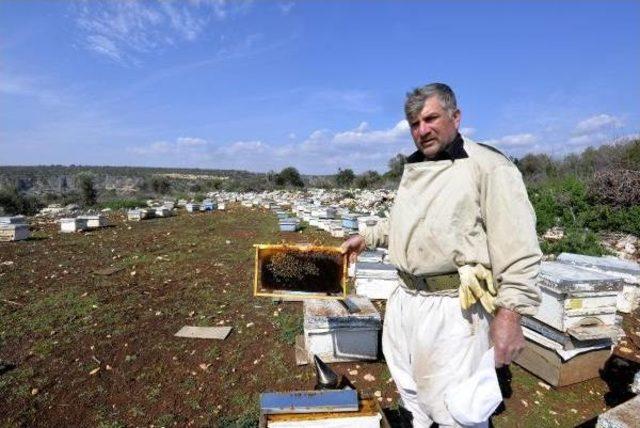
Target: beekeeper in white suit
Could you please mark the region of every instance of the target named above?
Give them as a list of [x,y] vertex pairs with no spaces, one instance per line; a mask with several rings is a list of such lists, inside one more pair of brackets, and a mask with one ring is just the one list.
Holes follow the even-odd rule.
[[[390,217],[388,236],[389,257],[398,270],[401,282],[388,301],[384,323],[383,342],[384,355],[405,407],[412,413],[414,427],[428,427],[434,422],[442,426],[460,426],[449,411],[445,398],[448,390],[471,377],[477,369],[484,354],[493,346],[496,367],[510,364],[525,344],[520,322],[521,315],[535,313],[540,301],[540,293],[534,282],[539,270],[541,255],[535,230],[535,216],[519,171],[509,159],[495,149],[473,142],[458,133],[461,117],[453,91],[446,84],[432,83],[406,94],[405,113],[417,151],[408,158]],[[356,255],[368,246],[384,245],[382,232],[367,241],[357,234],[343,243],[343,251]],[[480,416],[468,415],[471,420]]]

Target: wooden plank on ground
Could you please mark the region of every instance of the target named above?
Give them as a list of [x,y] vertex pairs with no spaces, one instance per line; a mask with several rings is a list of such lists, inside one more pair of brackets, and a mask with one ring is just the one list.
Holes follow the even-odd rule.
[[183,326],[174,336],[180,337],[224,340],[229,334],[232,328],[228,326],[222,327],[205,327],[187,326]]

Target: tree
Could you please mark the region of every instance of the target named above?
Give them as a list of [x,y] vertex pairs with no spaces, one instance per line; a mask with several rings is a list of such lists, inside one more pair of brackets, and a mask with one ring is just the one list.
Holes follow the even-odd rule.
[[349,187],[353,182],[355,178],[355,175],[352,169],[339,169],[335,179],[337,187]]
[[389,169],[387,175],[392,178],[400,178],[402,175],[404,170],[404,166],[407,160],[406,156],[402,154],[397,154],[388,161],[388,165]]
[[77,184],[80,192],[81,202],[84,206],[94,206],[97,201],[97,193],[94,184],[92,176],[88,174],[79,174],[77,177]]
[[379,174],[375,171],[369,170],[360,175],[356,177],[355,182],[355,186],[361,189],[370,187],[379,182],[381,178]]
[[171,183],[169,181],[167,177],[158,176],[154,176],[151,181],[151,189],[156,193],[160,194],[164,194],[168,193],[171,187]]
[[289,184],[295,187],[304,187],[304,183],[297,169],[293,167],[286,167],[277,175],[275,181],[277,185],[282,186]]

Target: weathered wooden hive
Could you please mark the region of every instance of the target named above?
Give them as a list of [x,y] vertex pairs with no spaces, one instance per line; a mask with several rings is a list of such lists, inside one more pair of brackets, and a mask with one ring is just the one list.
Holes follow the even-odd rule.
[[557,261],[566,264],[573,265],[600,272],[621,278],[624,282],[622,290],[617,299],[617,308],[619,312],[629,313],[636,309],[640,304],[640,264],[632,261],[624,260],[612,257],[599,257],[568,253],[562,253],[558,256]]
[[[367,297],[350,296],[348,305],[339,301],[325,300],[304,300],[304,338],[305,348],[309,354],[317,354],[324,362],[335,362],[369,360],[377,360],[378,352],[378,338],[381,327],[381,318],[378,311]],[[350,310],[354,306],[358,308],[357,312]]]
[[127,212],[127,216],[128,220],[133,221],[140,221],[151,217],[150,212],[152,211],[145,209],[132,209]]
[[621,292],[623,284],[620,278],[607,274],[579,267],[556,262],[543,262],[538,280],[538,284],[541,290],[542,300],[537,313],[534,318],[562,332],[566,332],[579,338],[590,329],[615,325],[617,295]]

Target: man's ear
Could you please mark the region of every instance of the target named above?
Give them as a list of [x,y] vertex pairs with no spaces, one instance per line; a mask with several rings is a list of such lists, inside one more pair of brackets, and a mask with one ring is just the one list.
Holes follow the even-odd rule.
[[459,128],[461,120],[461,112],[458,108],[453,114],[453,118],[456,128]]

